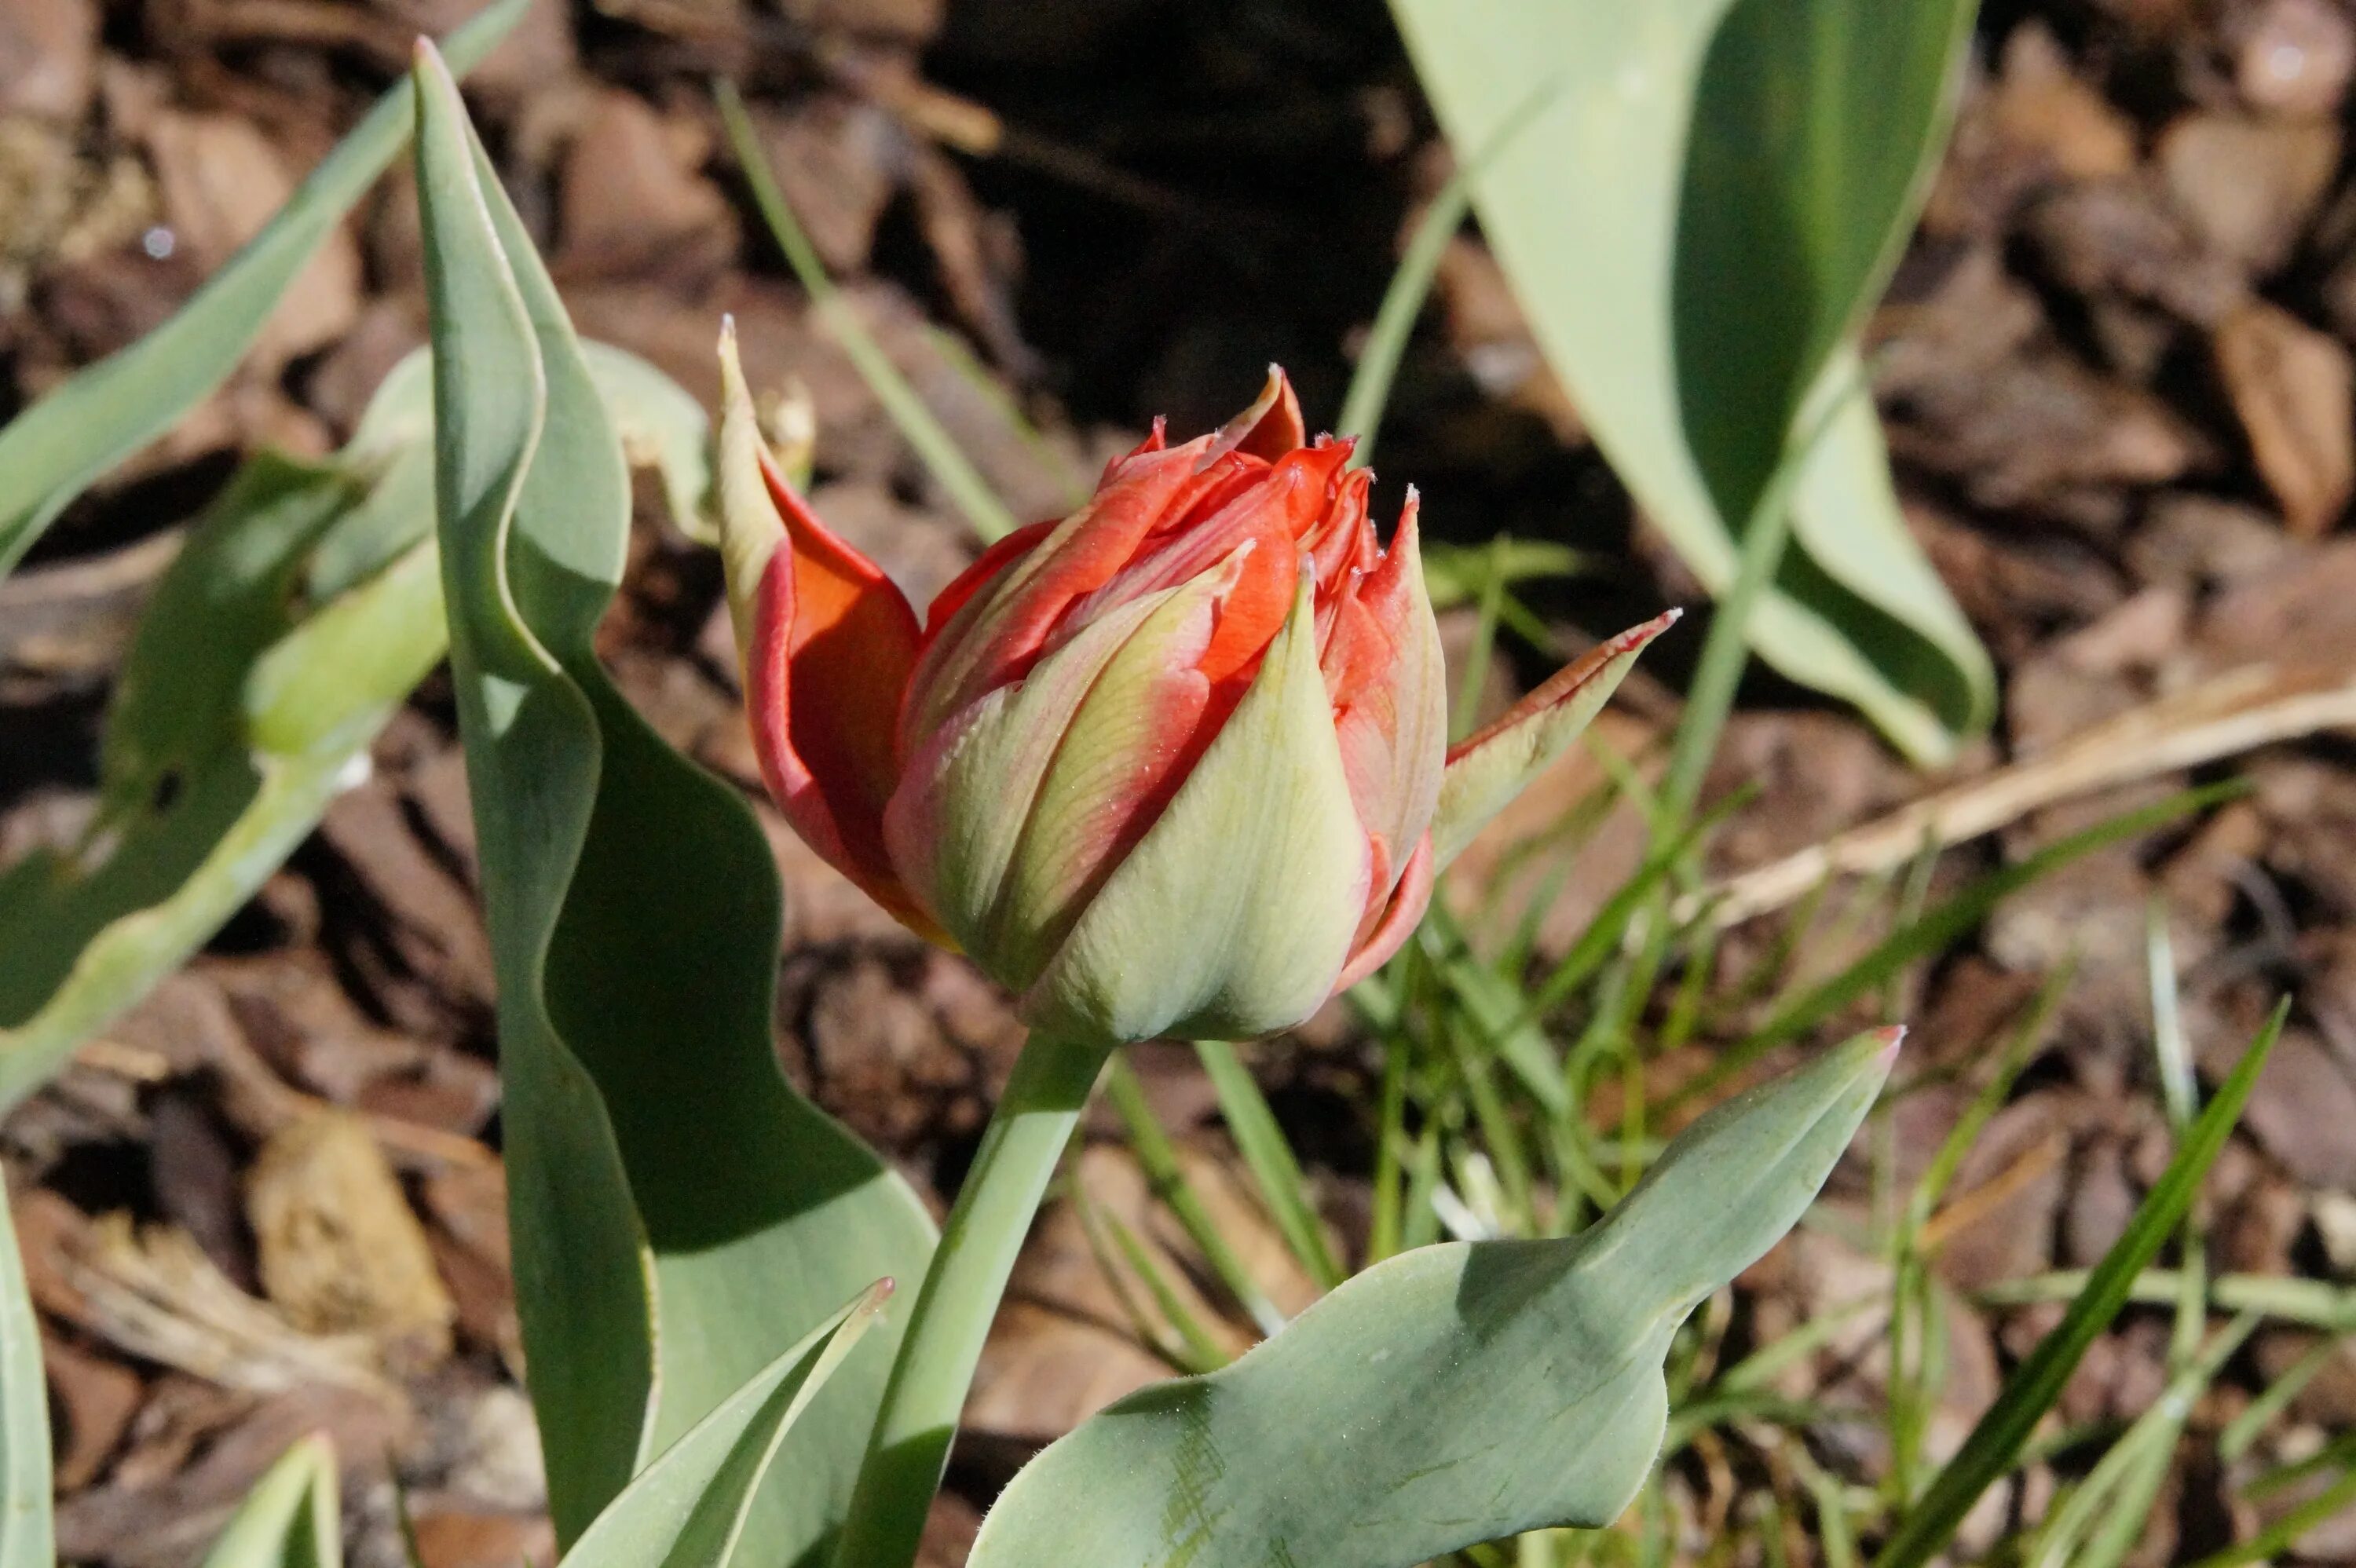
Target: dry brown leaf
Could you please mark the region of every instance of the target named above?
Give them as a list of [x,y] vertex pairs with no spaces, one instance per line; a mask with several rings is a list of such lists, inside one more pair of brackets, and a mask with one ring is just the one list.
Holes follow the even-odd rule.
[[2337,522],[2356,485],[2356,396],[2351,396],[2351,367],[2348,352],[2339,342],[2268,303],[2254,300],[2232,312],[2219,324],[2213,346],[2222,378],[2249,440],[2258,471],[2281,506],[2290,532],[2306,539],[2320,536]]
[[246,1211],[258,1247],[260,1281],[270,1298],[296,1328],[313,1334],[359,1333],[382,1342],[402,1362],[436,1362],[448,1353],[455,1307],[438,1275],[424,1234],[367,1122],[345,1113],[320,1109],[290,1123],[264,1144],[246,1177]]

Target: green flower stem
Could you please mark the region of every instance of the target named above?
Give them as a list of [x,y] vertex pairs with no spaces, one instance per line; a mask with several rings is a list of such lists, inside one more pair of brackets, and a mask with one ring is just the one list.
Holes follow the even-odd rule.
[[977,1361],[1025,1234],[1108,1052],[1103,1048],[1034,1033],[1025,1044],[943,1229],[887,1385],[835,1554],[836,1568],[907,1568],[915,1557],[930,1501],[939,1484]]
[[1665,836],[1673,836],[1692,820],[1707,772],[1750,656],[1749,624],[1753,609],[1780,568],[1791,536],[1788,476],[1798,464],[1787,458],[1783,475],[1767,488],[1744,531],[1736,574],[1718,601],[1690,688],[1685,716],[1677,732],[1662,794]]

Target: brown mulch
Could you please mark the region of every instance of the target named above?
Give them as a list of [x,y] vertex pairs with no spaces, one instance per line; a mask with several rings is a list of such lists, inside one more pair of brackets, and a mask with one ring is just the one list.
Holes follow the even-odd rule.
[[[1398,248],[1447,163],[1379,4],[1035,0],[543,0],[468,89],[487,141],[584,334],[637,350],[709,400],[715,320],[733,312],[757,379],[808,388],[819,415],[817,507],[921,597],[970,555],[955,514],[785,274],[724,153],[704,84],[735,75],[816,244],[876,334],[1020,514],[1052,514],[1156,412],[1199,430],[1247,400],[1271,357],[1330,416]],[[355,1563],[391,1563],[396,1474],[428,1568],[546,1561],[551,1549],[507,1268],[487,954],[447,693],[432,680],[379,742],[375,770],[209,950],[0,1127],[0,1150],[47,1338],[67,1559],[129,1567],[185,1563],[294,1435],[325,1429],[345,1457]],[[1954,144],[1869,345],[1911,523],[1999,662],[2002,718],[1954,776],[1990,775],[2219,671],[2269,658],[2356,669],[2355,183],[2344,157],[2356,10],[2338,0],[2026,0],[1986,8]],[[2165,1160],[2144,982],[2146,908],[2165,903],[2195,1051],[2213,1070],[2286,990],[2294,1022],[2209,1193],[2219,1267],[2340,1281],[2356,1260],[2356,751],[2321,736],[2045,806],[1947,858],[1939,887],[2190,780],[2242,773],[2254,789],[2196,824],[2105,850],[2017,895],[1910,1000],[1921,1064],[1968,1073],[2058,965],[2078,965],[2054,1040],[1957,1174],[1937,1267],[1954,1291],[2099,1257]],[[152,327],[246,239],[405,61],[410,37],[474,8],[461,0],[0,0],[0,414]],[[398,173],[333,238],[229,388],[67,516],[9,587],[0,624],[0,857],[70,834],[88,810],[108,678],[177,531],[256,444],[321,453],[348,436],[379,376],[424,335],[414,200]],[[1532,595],[1564,627],[1607,632],[1693,592],[1593,451],[1475,234],[1454,242],[1382,432],[1383,496],[1416,480],[1435,538],[1567,537],[1602,568]],[[787,888],[778,1019],[789,1072],[930,1191],[960,1171],[1020,1035],[1004,1001],[960,963],[922,947],[809,854],[761,804]],[[1119,1331],[1068,1211],[1044,1221],[971,1414],[979,1435],[937,1518],[933,1562],[959,1562],[980,1502],[1027,1451],[1162,1365]],[[1853,719],[1754,674],[1714,787],[1760,786],[1717,850],[1730,874],[1869,820],[1925,789]],[[623,688],[673,742],[755,793],[712,560],[667,527],[650,494],[605,651]],[[1361,1052],[1339,1015],[1259,1057],[1342,1218],[1363,1208]],[[1979,1314],[1957,1297],[1933,1453],[1955,1439],[2051,1314]],[[1876,1263],[1810,1233],[1748,1281],[1759,1333],[1876,1286]],[[2152,1398],[2168,1352],[2164,1320],[2136,1316],[2101,1343],[2064,1398],[2072,1422],[2134,1413]],[[2256,1524],[2210,1461],[2179,1468],[2139,1562],[2193,1556]],[[1183,1052],[1139,1052],[1149,1089],[1248,1241],[1257,1219],[1222,1183],[1212,1101]],[[2356,1360],[2344,1354],[2302,1393],[2253,1463],[2356,1424]],[[1699,637],[1683,635],[1630,690],[1612,738],[1632,750],[1665,732]],[[2195,1418],[2206,1435],[2306,1350],[2301,1332],[2266,1329]],[[1089,1189],[1173,1251],[1117,1148],[1088,1155]],[[1933,1148],[1969,1094],[1961,1083],[1903,1102],[1901,1151]],[[1569,884],[1551,946],[1628,865],[1609,835]],[[1016,432],[931,329],[949,332],[1046,438]],[[2303,1560],[2356,1557],[2354,1513],[2308,1536]],[[1773,920],[1730,933],[1719,959],[1732,976],[1770,945]],[[1821,1435],[1826,1458],[1875,1464],[1864,1425]],[[1874,1324],[1860,1321],[1842,1377],[1869,1392]],[[1876,933],[1867,919],[1806,955],[1827,970]],[[1527,809],[1536,827],[1575,790],[1568,774]]]

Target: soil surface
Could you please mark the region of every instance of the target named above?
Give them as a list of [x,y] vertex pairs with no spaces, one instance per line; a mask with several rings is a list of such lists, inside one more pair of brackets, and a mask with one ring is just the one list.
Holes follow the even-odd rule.
[[[2245,778],[2241,798],[2075,863],[2016,894],[1905,998],[1921,1070],[1957,1076],[1903,1101],[1900,1147],[1928,1153],[2044,978],[2077,965],[2051,1040],[1957,1173],[1935,1263],[1953,1296],[1950,1383],[1930,1444],[1953,1444],[2055,1311],[1971,1306],[1981,1286],[2098,1259],[2167,1159],[2146,977],[2147,910],[2165,911],[2194,1056],[2212,1076],[2286,992],[2293,1022],[2206,1194],[2220,1272],[2342,1282],[2356,1264],[2356,747],[2279,714],[2288,693],[2344,693],[2356,660],[2355,185],[2345,156],[2356,11],[2333,0],[1988,0],[1952,147],[1868,347],[1911,525],[1998,661],[2001,718],[1947,776],[1911,772],[1852,716],[1754,673],[1711,787],[1757,786],[1715,848],[1714,873],[1736,880],[1932,794],[2064,777],[1940,859],[1933,891],[2193,780]],[[1158,413],[1186,435],[1241,407],[1279,359],[1315,420],[1333,416],[1404,238],[1450,167],[1385,9],[1369,0],[543,0],[467,87],[494,157],[584,334],[638,351],[709,401],[717,318],[734,313],[757,383],[806,389],[818,417],[816,507],[921,599],[971,558],[961,522],[792,284],[727,154],[707,83],[734,76],[814,242],[872,328],[1021,515],[1056,514]],[[354,1563],[397,1563],[392,1477],[406,1493],[425,1568],[488,1568],[552,1555],[509,1278],[487,955],[449,694],[437,677],[384,733],[372,772],[202,956],[0,1125],[0,1151],[42,1321],[59,1435],[59,1548],[69,1562],[177,1568],[294,1436],[324,1429],[346,1457]],[[0,415],[155,325],[247,238],[460,0],[0,0]],[[331,451],[424,325],[416,208],[398,173],[331,240],[234,380],[175,432],[76,506],[0,595],[0,858],[70,837],[90,811],[104,701],[145,588],[242,453]],[[1430,538],[1475,544],[1500,531],[1576,545],[1589,570],[1527,592],[1568,646],[1702,596],[1633,509],[1537,354],[1495,264],[1470,229],[1450,250],[1380,433],[1380,515],[1415,481]],[[1004,1000],[960,962],[923,947],[802,848],[762,802],[787,888],[778,1025],[792,1075],[937,1198],[952,1191],[1021,1035]],[[1122,1327],[1071,1214],[1050,1210],[992,1346],[926,1561],[957,1563],[987,1498],[1028,1452],[1166,1366]],[[713,558],[671,528],[649,484],[605,652],[622,687],[672,741],[755,795]],[[1365,1206],[1372,1063],[1345,1009],[1253,1056],[1345,1243]],[[2300,1500],[2239,1501],[2214,1435],[2316,1340],[2269,1326],[2203,1402],[2136,1562],[2191,1561]],[[1137,1052],[1148,1090],[1246,1243],[1269,1232],[1235,1180],[1208,1086],[1183,1051]],[[1740,1294],[1762,1333],[1873,1286],[1875,1262],[1811,1232],[1751,1271]],[[2132,1416],[2158,1393],[2169,1349],[2166,1315],[2135,1313],[2095,1347],[2062,1403],[2072,1424]],[[2356,1354],[2339,1350],[2241,1464],[2290,1457],[2356,1424]],[[1666,734],[1700,636],[1667,639],[1610,721],[1633,754]],[[1160,1242],[1140,1179],[1107,1121],[1081,1159],[1081,1179]],[[1558,949],[1630,862],[1610,830],[1574,872],[1540,945]],[[1795,1391],[1835,1403],[1879,1399],[1870,1326]],[[1730,930],[1717,960],[1732,977],[1774,947],[1782,910]],[[1870,916],[1812,936],[1803,961],[1830,971],[1882,930]],[[2264,710],[2244,739],[2175,766],[2188,726]],[[2300,1561],[2356,1561],[2354,1510],[2302,1538]],[[2184,694],[2255,670],[2256,692],[2184,716]],[[1517,645],[1489,673],[1494,701],[1545,672]],[[1258,1250],[1281,1306],[1306,1298],[1273,1242]],[[1860,1477],[1877,1463],[1836,1425],[1817,1446]],[[1706,1521],[1719,1481],[1698,1462],[1678,1495]],[[1454,897],[1518,863],[1476,853]],[[2052,1477],[2038,1471],[2004,1506],[2034,1513]],[[1568,773],[1543,797],[1556,813],[1589,781]],[[1902,876],[1920,826],[1878,864]]]

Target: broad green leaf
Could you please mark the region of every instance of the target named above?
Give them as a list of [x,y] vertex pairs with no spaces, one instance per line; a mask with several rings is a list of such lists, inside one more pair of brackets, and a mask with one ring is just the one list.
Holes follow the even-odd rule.
[[313,1435],[298,1441],[254,1486],[204,1561],[203,1568],[340,1568],[343,1562],[337,1473],[334,1451],[324,1436]]
[[[650,1455],[667,1448],[787,1347],[786,1328],[818,1320],[872,1279],[922,1275],[931,1229],[912,1192],[865,1147],[793,1092],[779,1072],[770,1034],[780,894],[766,841],[738,796],[665,747],[616,691],[595,658],[592,639],[622,571],[629,504],[621,446],[554,292],[473,136],[450,78],[427,50],[419,61],[419,180],[434,347],[438,505],[444,594],[495,963],[519,1299],[559,1534],[574,1540]],[[805,1562],[840,1517],[890,1360],[889,1349],[830,1379],[758,1492],[744,1539],[763,1564]]]
[[0,1563],[44,1568],[54,1562],[50,1435],[48,1421],[45,1372],[37,1322],[29,1299],[5,1193],[0,1190]]
[[580,344],[587,368],[619,432],[632,468],[652,468],[660,478],[673,525],[700,543],[717,544],[717,526],[707,516],[712,482],[710,419],[701,404],[672,379],[636,355],[592,340]]
[[[234,478],[160,582],[118,683],[103,747],[102,808],[80,844],[68,853],[37,852],[0,872],[0,942],[12,959],[0,976],[0,1107],[43,1081],[74,1047],[132,1005],[219,929],[310,831],[335,794],[361,775],[374,734],[446,647],[433,523],[431,364],[421,352],[389,373],[349,445],[326,464],[261,454]],[[699,504],[708,475],[701,411],[650,366],[616,348],[585,345],[599,389],[633,453],[657,464],[678,504]]]
[[883,1310],[892,1282],[883,1281],[869,1289],[746,1381],[639,1474],[606,1508],[563,1560],[563,1568],[729,1568],[742,1542],[750,1505],[787,1433]]
[[1713,593],[1733,578],[1738,540],[1788,463],[1795,546],[1748,627],[1759,654],[1793,678],[1855,702],[1912,756],[1936,763],[1988,717],[1994,692],[1988,658],[1903,528],[1878,428],[1848,345],[1893,261],[1947,123],[1946,82],[1975,8],[1963,0],[1393,0],[1393,7],[1437,113],[1456,147],[1480,149],[1473,203],[1546,354],[1635,497]]
[[[54,1072],[76,1045],[130,1007],[220,928],[308,833],[334,795],[365,768],[367,742],[442,652],[439,597],[431,549],[421,543],[307,613],[300,581],[308,561],[388,500],[383,487],[366,487],[341,466],[264,454],[243,466],[158,583],[116,684],[101,758],[102,794],[93,822],[72,848],[29,853],[0,873],[0,1106],[15,1103]],[[412,493],[412,526],[430,522],[428,495]]]
[[[411,93],[397,86],[303,182],[278,214],[169,321],[133,344],[74,376],[0,431],[0,575],[5,574],[80,492],[156,438],[231,372],[298,272],[408,139],[413,110]],[[522,16],[530,0],[498,0],[450,36],[446,50],[461,72],[479,61]]]
[[972,1568],[1258,1568],[1283,1563],[1330,1568],[1403,1568],[1485,1540],[1552,1525],[1605,1526],[1617,1517],[1650,1470],[1663,1436],[1666,1398],[1661,1368],[1672,1335],[1693,1306],[1762,1253],[1804,1211],[1879,1091],[1892,1054],[1892,1035],[1878,1031],[1826,1052],[1799,1071],[1716,1108],[1677,1137],[1628,1198],[1586,1232],[1565,1240],[1441,1244],[1401,1254],[1351,1280],[1228,1369],[1147,1389],[1117,1403],[1047,1449],[1013,1480],[983,1526]]

